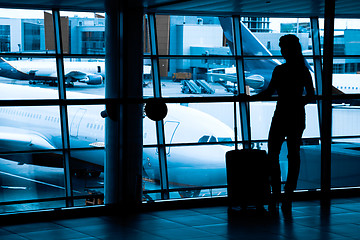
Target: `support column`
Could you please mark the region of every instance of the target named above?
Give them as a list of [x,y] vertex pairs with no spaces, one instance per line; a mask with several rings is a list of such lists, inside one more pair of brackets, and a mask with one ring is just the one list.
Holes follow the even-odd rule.
[[325,0],[325,13],[324,36],[324,51],[323,68],[322,85],[323,91],[322,95],[323,99],[321,102],[321,172],[321,186],[322,198],[321,204],[325,206],[329,205],[330,201],[331,175],[331,154],[332,110],[332,75],[333,67],[334,27],[335,5],[335,0]]
[[117,209],[133,212],[141,202],[142,192],[142,178],[143,130],[142,126],[143,114],[143,106],[130,101],[142,98],[143,44],[142,28],[143,20],[143,15],[141,6],[137,7],[134,3],[131,4],[126,1],[116,1],[108,0],[106,3],[106,66],[105,95],[106,99],[112,100],[106,107],[108,117],[106,117],[105,146],[106,153],[105,162],[105,205],[112,206]]

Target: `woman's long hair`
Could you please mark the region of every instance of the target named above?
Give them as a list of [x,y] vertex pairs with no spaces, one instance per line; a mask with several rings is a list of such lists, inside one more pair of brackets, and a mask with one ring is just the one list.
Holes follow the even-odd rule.
[[287,56],[285,57],[287,61],[297,63],[295,64],[300,64],[306,67],[304,56],[303,57],[301,45],[298,37],[292,34],[286,34],[288,35],[283,35],[279,40],[279,46],[281,47],[282,53],[283,51],[285,52],[286,51]]

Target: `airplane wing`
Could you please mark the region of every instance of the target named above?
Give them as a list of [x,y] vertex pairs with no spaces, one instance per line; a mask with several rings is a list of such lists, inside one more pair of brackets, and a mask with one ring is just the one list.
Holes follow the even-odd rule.
[[37,150],[41,150],[56,149],[45,137],[34,132],[21,129],[18,129],[10,127],[0,127],[0,148],[3,151],[20,151]]
[[90,85],[98,85],[102,83],[103,81],[103,77],[99,74],[93,74],[87,73],[80,71],[76,71],[74,70],[69,72],[64,76],[68,79],[70,79],[70,82],[77,82],[75,81],[86,83]]

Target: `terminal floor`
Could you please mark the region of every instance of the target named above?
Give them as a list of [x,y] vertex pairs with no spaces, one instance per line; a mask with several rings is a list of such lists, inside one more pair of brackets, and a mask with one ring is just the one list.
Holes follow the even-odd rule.
[[139,239],[146,240],[177,239],[211,240],[232,239],[256,240],[289,239],[317,240],[322,239],[330,240],[334,239],[360,239],[360,198],[334,199],[329,209],[321,208],[318,201],[294,202],[292,215],[284,215],[280,212],[279,216],[258,216],[251,211],[245,214],[228,214],[227,207],[223,206],[148,212],[126,217],[115,217],[105,216],[67,219],[16,225],[1,225],[0,232],[0,239],[4,240],[13,239],[83,239],[128,239],[135,240]]

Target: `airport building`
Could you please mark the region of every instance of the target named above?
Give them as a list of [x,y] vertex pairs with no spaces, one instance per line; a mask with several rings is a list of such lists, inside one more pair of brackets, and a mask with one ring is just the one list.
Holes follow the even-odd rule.
[[[359,227],[360,173],[360,114],[359,109],[360,71],[360,3],[351,0],[281,1],[194,0],[188,1],[77,1],[0,1],[0,235],[2,239],[284,239],[357,239]],[[239,159],[244,168],[228,169],[226,154],[236,149],[254,149],[268,151],[268,134],[278,99],[276,94],[263,98],[255,95],[267,89],[275,68],[285,62],[277,42],[285,33],[299,36],[306,61],[311,65],[310,73],[315,94],[305,101],[306,125],[300,144],[300,169],[297,187],[292,196],[292,210],[269,211],[269,197],[259,205],[250,204],[244,211],[240,202],[247,197],[246,189],[235,185],[244,182],[249,185],[256,181],[256,170],[246,166],[257,159]],[[289,166],[286,140],[282,145],[279,157],[281,185],[280,204],[286,200],[285,188]],[[240,200],[233,206],[230,190],[233,183]],[[242,180],[244,169],[252,175]],[[235,178],[229,178],[229,170],[235,170]]]

